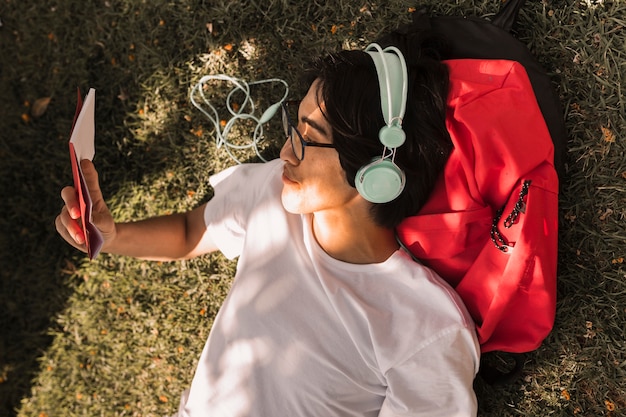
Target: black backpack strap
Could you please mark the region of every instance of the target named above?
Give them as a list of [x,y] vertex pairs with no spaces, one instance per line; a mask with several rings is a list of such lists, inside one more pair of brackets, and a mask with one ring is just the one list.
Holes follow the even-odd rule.
[[499,27],[507,32],[511,32],[519,14],[519,10],[524,6],[525,0],[507,0],[501,7],[499,11],[496,15],[491,21],[494,25]]
[[443,34],[439,33],[432,28],[431,21],[431,16],[426,8],[421,8],[412,13],[412,22],[401,26],[396,29],[381,36],[375,42],[381,45],[381,47],[394,46],[400,49],[407,61],[407,65],[411,66],[413,62],[423,56],[427,56],[437,59],[445,59],[450,56],[449,43]]

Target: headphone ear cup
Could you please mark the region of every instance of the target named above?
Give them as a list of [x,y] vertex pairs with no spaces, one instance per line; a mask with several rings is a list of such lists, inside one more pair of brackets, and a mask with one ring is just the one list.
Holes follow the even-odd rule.
[[405,184],[405,174],[396,164],[387,159],[376,158],[374,161],[360,168],[355,177],[355,186],[360,195],[368,201],[374,203],[386,203],[391,201],[398,197],[404,188]]

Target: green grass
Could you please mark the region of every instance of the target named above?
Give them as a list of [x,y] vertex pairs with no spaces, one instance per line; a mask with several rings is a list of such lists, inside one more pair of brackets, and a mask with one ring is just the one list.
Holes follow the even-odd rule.
[[[96,160],[104,192],[116,217],[121,220],[188,209],[211,197],[207,176],[232,164],[222,149],[215,149],[212,129],[188,100],[189,90],[203,74],[226,73],[249,80],[280,76],[294,86],[293,98],[301,94],[296,82],[303,63],[324,50],[360,46],[409,19],[414,1],[392,0],[384,2],[336,0],[313,2],[261,1],[69,0],[47,1],[0,0],[0,185],[0,259],[0,416],[160,416],[175,411],[181,390],[189,385],[195,364],[215,314],[230,285],[234,264],[217,255],[180,263],[149,263],[104,254],[92,263],[63,243],[54,231],[53,220],[61,204],[60,189],[71,181],[67,142],[76,100],[76,87],[97,89]],[[558,310],[555,329],[540,349],[529,355],[523,378],[506,386],[477,385],[481,416],[626,416],[626,156],[623,79],[626,72],[626,1],[529,1],[520,15],[519,34],[546,67],[563,102],[569,137],[565,176],[562,180]],[[500,0],[420,1],[441,14],[488,16],[497,10]],[[266,132],[265,153],[274,155],[280,136],[274,124]],[[40,118],[31,115],[36,99],[51,97],[50,104]]]

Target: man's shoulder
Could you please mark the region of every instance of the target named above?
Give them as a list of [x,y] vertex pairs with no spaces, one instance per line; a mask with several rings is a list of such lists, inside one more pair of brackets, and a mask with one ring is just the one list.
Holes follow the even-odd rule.
[[240,164],[229,167],[222,171],[211,176],[210,179],[210,184],[214,187],[218,187],[221,183],[227,179],[235,179],[243,181],[266,181],[273,176],[277,176],[280,171],[281,171],[283,163],[280,159],[275,159],[265,163],[248,163]]
[[407,283],[407,288],[410,288],[411,298],[418,298],[420,307],[425,307],[442,321],[438,325],[442,325],[446,322],[468,328],[473,328],[474,324],[462,300],[456,291],[439,275],[433,270],[427,266],[413,260],[409,255],[402,251],[399,251],[399,255],[404,263],[404,266],[408,272],[406,279]]

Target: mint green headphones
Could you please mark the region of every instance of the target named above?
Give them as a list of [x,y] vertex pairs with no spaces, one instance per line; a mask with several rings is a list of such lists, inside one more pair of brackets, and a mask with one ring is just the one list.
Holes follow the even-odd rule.
[[395,47],[391,46],[383,49],[376,43],[372,43],[365,50],[373,59],[377,72],[381,98],[381,107],[386,125],[379,130],[379,139],[384,148],[381,157],[376,157],[368,164],[359,169],[355,178],[355,186],[361,196],[372,203],[384,203],[392,201],[400,195],[405,185],[405,174],[394,162],[396,148],[402,145],[405,140],[405,133],[402,129],[402,120],[405,114],[408,86],[407,67],[402,53]]

